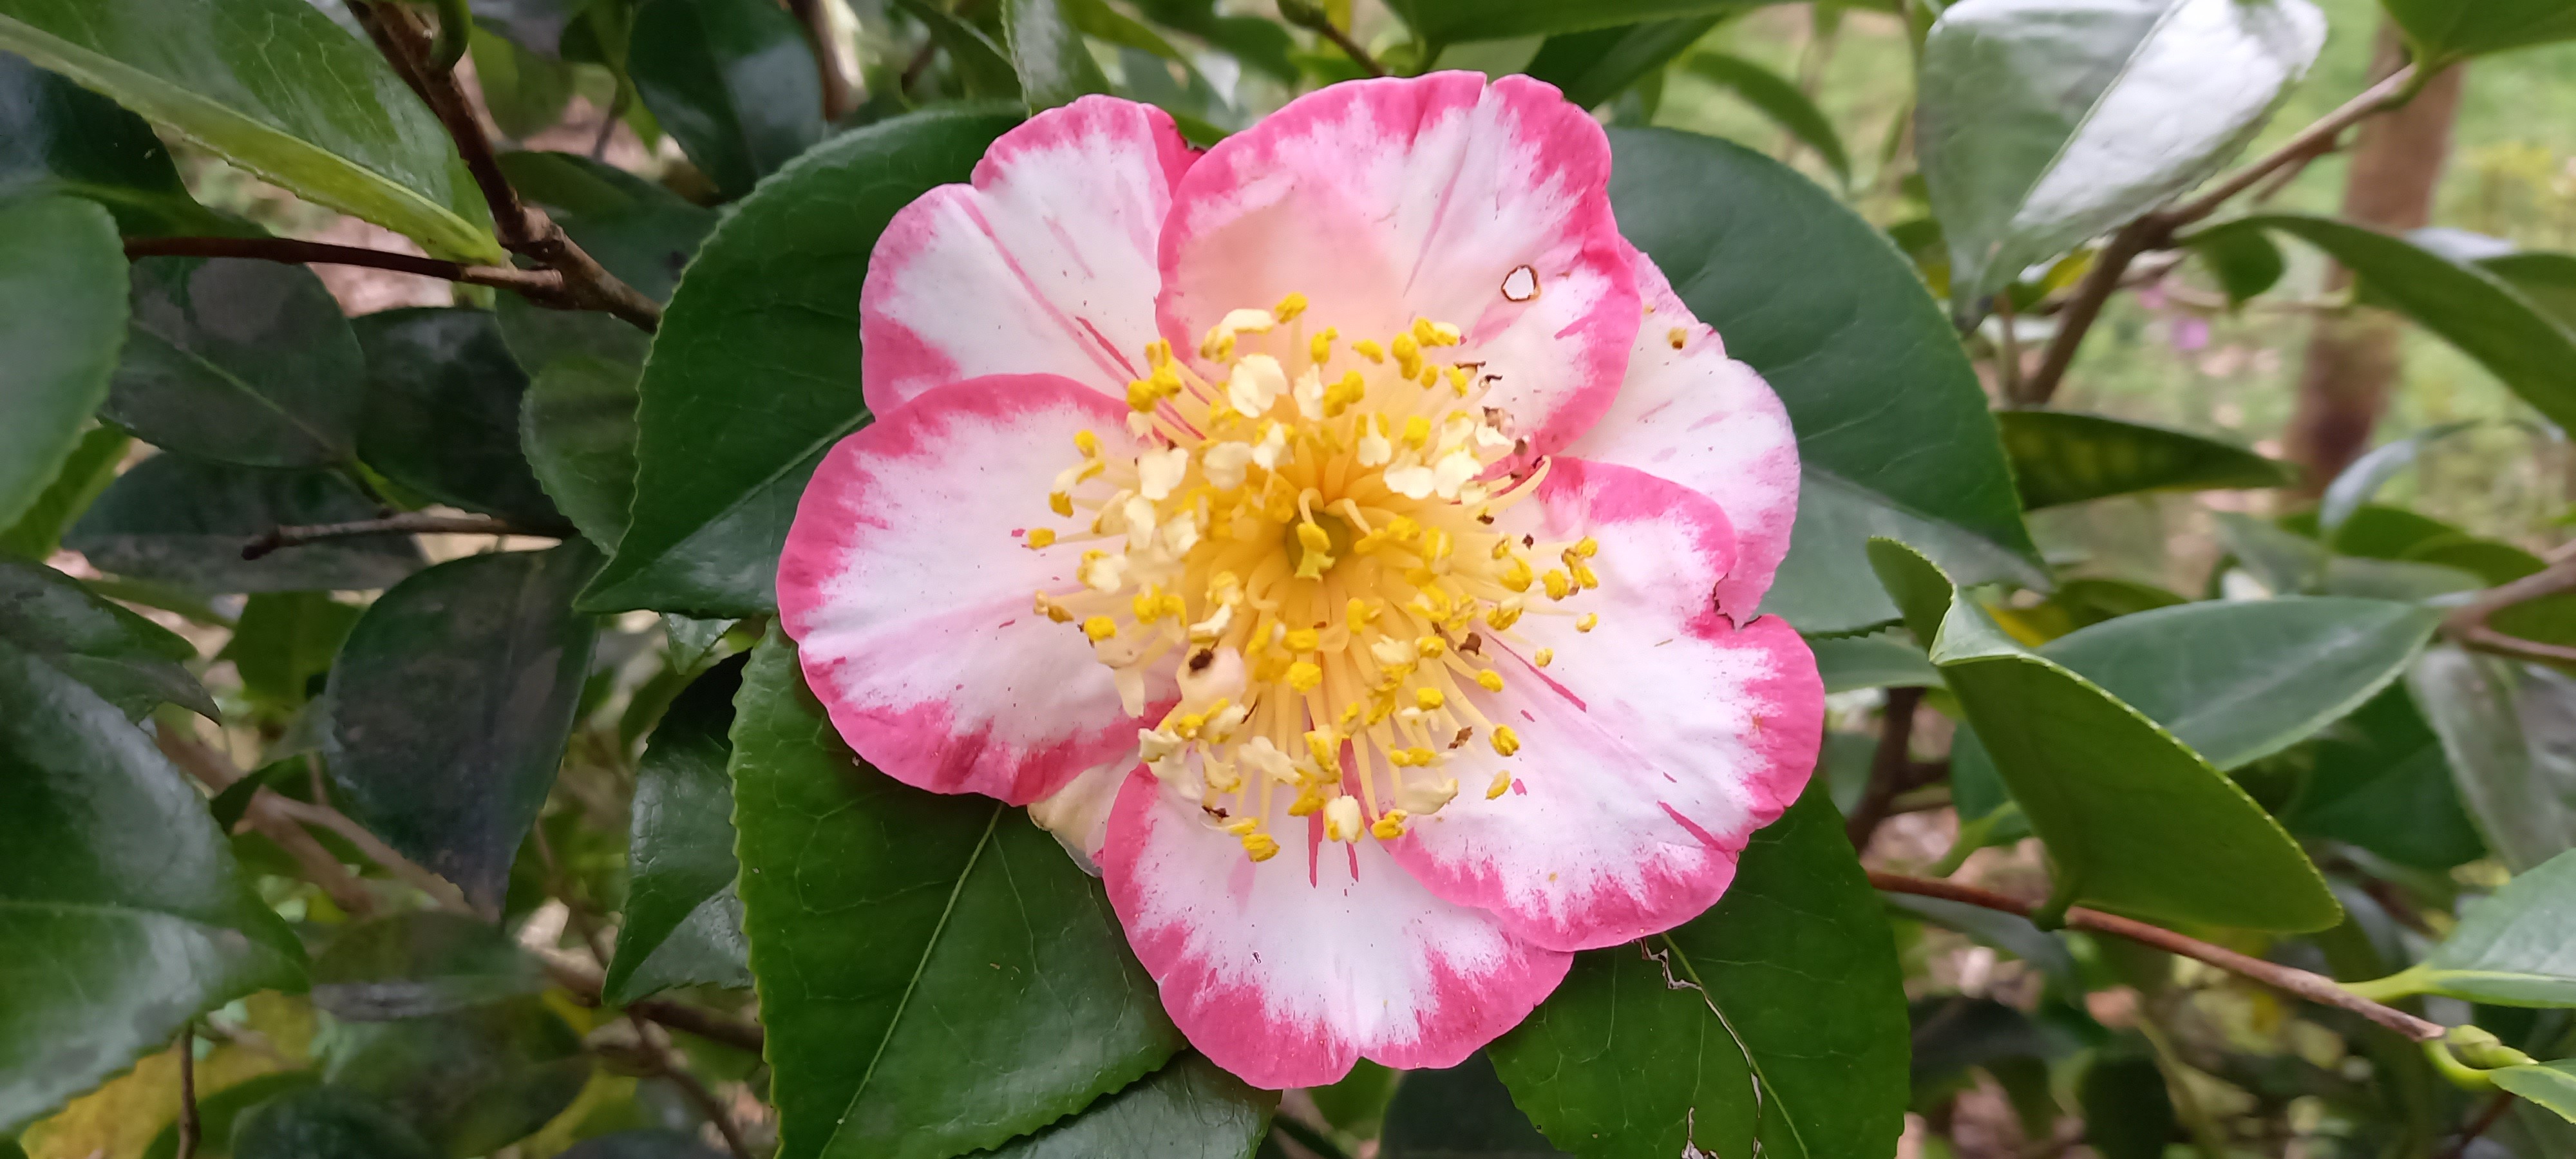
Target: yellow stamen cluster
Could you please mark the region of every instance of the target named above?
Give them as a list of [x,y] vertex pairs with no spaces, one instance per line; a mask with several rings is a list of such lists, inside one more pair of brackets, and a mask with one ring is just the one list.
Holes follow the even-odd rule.
[[[1547,471],[1512,434],[1510,416],[1482,401],[1495,380],[1479,362],[1440,359],[1463,341],[1458,327],[1424,318],[1382,341],[1305,326],[1306,298],[1292,294],[1271,310],[1235,309],[1202,338],[1193,364],[1159,340],[1145,350],[1146,373],[1128,386],[1129,430],[1149,448],[1131,457],[1109,455],[1093,431],[1076,438],[1079,461],[1057,476],[1048,507],[1087,526],[1028,531],[1030,549],[1080,551],[1073,589],[1035,594],[1037,612],[1078,628],[1113,674],[1132,714],[1145,712],[1147,674],[1171,666],[1181,698],[1139,741],[1146,764],[1260,861],[1279,853],[1273,817],[1314,818],[1328,841],[1395,840],[1451,802],[1460,785],[1442,769],[1472,743],[1511,757],[1521,739],[1486,710],[1507,687],[1503,666],[1551,661],[1512,631],[1523,614],[1572,614],[1550,606],[1599,586],[1594,539],[1548,543],[1495,530],[1498,516],[1533,493]],[[1512,773],[1497,773],[1483,793],[1491,801],[1514,788]]]

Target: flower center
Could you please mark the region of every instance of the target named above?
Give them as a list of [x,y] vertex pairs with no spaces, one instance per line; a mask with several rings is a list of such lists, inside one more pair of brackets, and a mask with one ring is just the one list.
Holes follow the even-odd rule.
[[[1079,531],[1030,530],[1031,550],[1081,550],[1075,589],[1036,593],[1037,610],[1082,632],[1115,676],[1129,713],[1145,712],[1146,673],[1173,659],[1181,700],[1139,738],[1147,766],[1265,861],[1281,848],[1270,832],[1276,809],[1300,819],[1321,812],[1326,839],[1394,841],[1461,791],[1444,769],[1471,743],[1511,758],[1521,740],[1491,709],[1506,682],[1491,660],[1505,651],[1543,668],[1553,657],[1513,631],[1524,614],[1574,615],[1554,605],[1597,586],[1594,539],[1550,542],[1495,531],[1498,515],[1532,495],[1548,470],[1512,433],[1512,416],[1482,401],[1499,377],[1477,362],[1442,362],[1437,354],[1461,341],[1457,327],[1423,318],[1383,343],[1304,325],[1305,298],[1292,294],[1272,310],[1234,310],[1206,335],[1198,353],[1222,378],[1203,378],[1159,340],[1144,352],[1152,374],[1129,385],[1129,428],[1150,447],[1131,459],[1109,457],[1093,431],[1075,439],[1082,460],[1059,475],[1048,502],[1059,517],[1091,516]],[[1499,798],[1514,785],[1507,768],[1476,790]],[[1589,632],[1598,614],[1582,613],[1574,626]]]

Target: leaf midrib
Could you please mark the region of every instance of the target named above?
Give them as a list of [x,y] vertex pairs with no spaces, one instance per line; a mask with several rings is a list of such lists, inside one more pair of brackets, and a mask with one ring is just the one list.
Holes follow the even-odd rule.
[[262,392],[229,368],[151,328],[138,322],[134,328],[164,348],[212,377],[221,385],[250,399],[309,440],[328,455],[330,462],[344,462],[354,457],[350,449],[344,447],[296,413]]

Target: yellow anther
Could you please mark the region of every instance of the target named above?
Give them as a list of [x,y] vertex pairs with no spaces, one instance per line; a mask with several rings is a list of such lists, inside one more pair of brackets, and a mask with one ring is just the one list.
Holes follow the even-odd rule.
[[1337,779],[1340,773],[1339,752],[1342,737],[1331,729],[1317,729],[1304,734],[1309,754],[1317,766],[1332,777]]
[[1504,690],[1504,681],[1499,672],[1491,669],[1486,669],[1478,672],[1474,678],[1478,685],[1488,691],[1498,693]]
[[1289,816],[1305,818],[1324,808],[1327,802],[1321,791],[1320,785],[1308,785],[1301,790],[1300,794],[1290,805],[1288,809]]
[[1562,600],[1568,597],[1573,589],[1571,579],[1563,570],[1551,569],[1540,577],[1547,595],[1553,600]]
[[1358,703],[1354,702],[1345,706],[1337,721],[1338,726],[1346,731],[1352,728],[1358,721],[1363,707]]
[[1353,351],[1373,363],[1383,363],[1386,353],[1385,348],[1375,341],[1368,339],[1361,339],[1352,344]]
[[1493,608],[1486,613],[1485,622],[1496,631],[1507,631],[1517,622],[1523,611],[1516,596]]
[[1414,361],[1420,357],[1420,342],[1408,331],[1397,335],[1391,340],[1390,351],[1400,364]]
[[1576,556],[1587,559],[1597,555],[1599,548],[1597,539],[1589,535],[1580,540],[1570,549]]
[[1279,322],[1292,321],[1308,308],[1309,300],[1301,293],[1291,292],[1281,299],[1271,312],[1274,318]]
[[1407,418],[1403,428],[1401,440],[1405,446],[1417,449],[1424,447],[1428,442],[1433,429],[1428,418],[1419,414]]
[[1463,398],[1471,392],[1472,374],[1465,366],[1451,365],[1446,371],[1454,395]]
[[1418,638],[1413,642],[1416,654],[1423,658],[1437,658],[1447,651],[1445,641],[1438,636],[1426,635]]
[[1415,697],[1417,707],[1425,711],[1436,711],[1445,705],[1445,695],[1437,688],[1423,687],[1417,689]]
[[1596,572],[1584,564],[1574,562],[1570,567],[1572,578],[1578,587],[1584,589],[1594,589],[1600,587],[1600,580]]
[[1087,638],[1095,643],[1108,639],[1116,635],[1118,630],[1115,621],[1107,615],[1093,615],[1084,621],[1083,630]]
[[1136,379],[1129,384],[1126,398],[1131,410],[1137,413],[1147,413],[1154,410],[1161,396],[1157,386],[1151,379]]
[[1436,365],[1424,363],[1416,376],[1420,386],[1427,389],[1437,386],[1440,376],[1440,368]]
[[1458,345],[1462,338],[1462,333],[1459,328],[1449,323],[1433,321],[1428,323],[1432,337],[1426,340],[1426,344],[1445,346]]
[[1057,515],[1061,517],[1069,517],[1074,513],[1069,493],[1059,491],[1050,493],[1049,498],[1050,509]]
[[1158,593],[1150,588],[1145,592],[1140,593],[1131,599],[1131,608],[1136,619],[1142,624],[1150,624],[1161,618],[1163,609],[1163,601]]
[[1193,740],[1199,737],[1206,724],[1206,714],[1187,714],[1179,716],[1171,721],[1170,728],[1177,735],[1186,740]]
[[1485,793],[1486,799],[1491,800],[1497,799],[1510,790],[1513,783],[1512,774],[1506,769],[1496,774]]
[[1073,619],[1072,612],[1061,603],[1044,592],[1035,592],[1034,610],[1054,622],[1067,623]]
[[1422,553],[1425,558],[1435,562],[1448,558],[1452,552],[1453,540],[1449,533],[1444,530],[1433,528],[1426,532]]
[[1534,653],[1532,658],[1535,665],[1542,668],[1548,667],[1553,661],[1553,649],[1541,648]]
[[1576,620],[1576,628],[1578,632],[1588,633],[1596,627],[1599,621],[1598,613],[1585,613]]
[[1510,591],[1518,593],[1527,591],[1533,582],[1534,575],[1526,560],[1514,556],[1510,567],[1497,579],[1501,584]]
[[1286,636],[1283,642],[1291,651],[1304,652],[1314,652],[1320,645],[1320,632],[1314,628],[1291,630]]
[[1093,431],[1086,429],[1077,432],[1074,441],[1078,451],[1086,458],[1095,458],[1102,452],[1098,436]]
[[1329,328],[1322,333],[1312,336],[1309,341],[1310,360],[1319,365],[1330,360],[1332,344],[1336,336],[1334,331]]
[[1491,552],[1491,558],[1498,562],[1510,556],[1510,541],[1506,539],[1497,539]]
[[1352,627],[1360,627],[1373,623],[1380,611],[1382,606],[1359,597],[1353,597],[1346,602],[1346,618]]
[[1286,681],[1293,690],[1300,692],[1310,691],[1320,685],[1323,675],[1321,667],[1313,662],[1299,661],[1290,665],[1286,673]]
[[1220,827],[1223,831],[1235,836],[1247,836],[1259,831],[1260,823],[1257,818],[1244,817],[1229,821]]
[[1348,371],[1333,385],[1327,388],[1324,398],[1324,404],[1327,417],[1338,417],[1366,397],[1366,382],[1358,371]]
[[1057,535],[1056,531],[1050,528],[1034,528],[1027,533],[1026,540],[1027,546],[1033,549],[1049,547],[1056,541]]
[[1302,547],[1311,552],[1324,552],[1329,550],[1331,546],[1330,537],[1323,527],[1313,522],[1304,522],[1297,526],[1296,534]]
[[1390,809],[1371,826],[1370,833],[1381,841],[1391,841],[1401,838],[1406,832],[1405,822],[1408,816],[1403,809]]
[[1256,833],[1243,838],[1243,843],[1249,857],[1254,862],[1262,862],[1276,856],[1280,851],[1280,845],[1275,839],[1265,833]]
[[1515,731],[1509,726],[1496,726],[1489,741],[1497,754],[1506,757],[1515,755],[1520,747],[1520,741]]

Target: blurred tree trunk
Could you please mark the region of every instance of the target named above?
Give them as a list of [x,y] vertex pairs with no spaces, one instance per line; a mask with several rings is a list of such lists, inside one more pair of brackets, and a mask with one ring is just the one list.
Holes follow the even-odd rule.
[[[2296,409],[2287,434],[2287,455],[2304,470],[2300,491],[2314,497],[2367,447],[2399,373],[2401,325],[2394,317],[2375,311],[2357,311],[2344,316],[2319,318],[2306,351]],[[2435,188],[2448,155],[2465,69],[2456,65],[2430,82],[2406,107],[2364,121],[2352,152],[2342,206],[2343,218],[2384,231],[2403,232],[2428,225]],[[2401,67],[2406,57],[2394,27],[2383,22],[2378,35],[2373,81]],[[2328,289],[2341,290],[2352,284],[2351,272],[2337,265],[2329,273]]]

